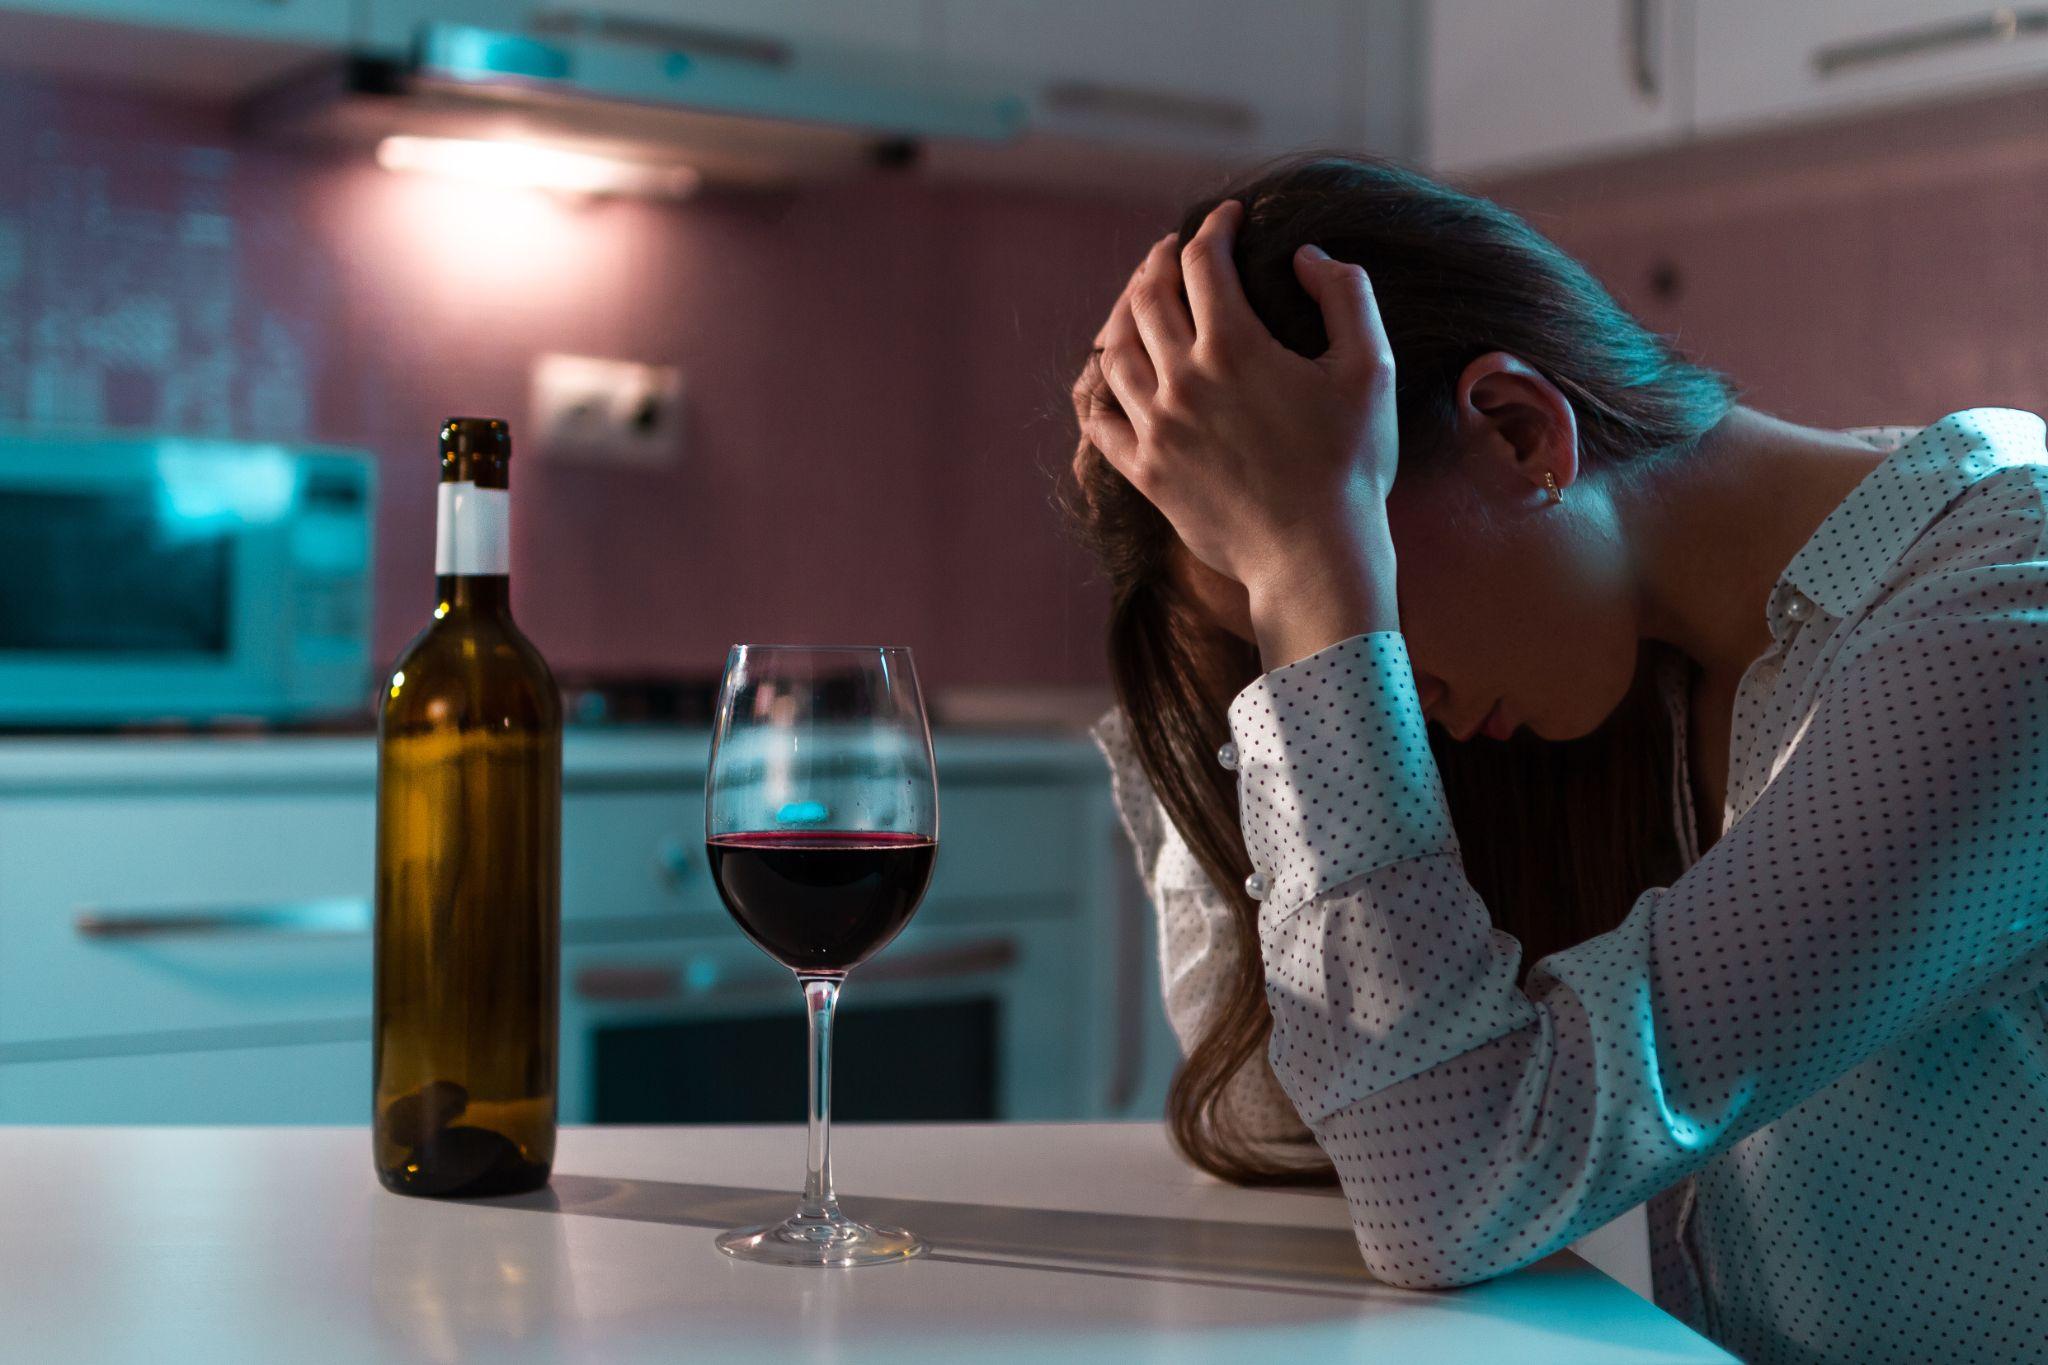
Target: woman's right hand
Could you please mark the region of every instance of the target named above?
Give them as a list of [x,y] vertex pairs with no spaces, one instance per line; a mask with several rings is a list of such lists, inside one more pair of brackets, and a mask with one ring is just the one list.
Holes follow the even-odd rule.
[[1096,357],[1075,391],[1082,434],[1164,515],[1194,558],[1247,589],[1253,626],[1269,669],[1356,633],[1397,628],[1393,588],[1394,558],[1384,510],[1398,455],[1391,352],[1365,272],[1306,245],[1294,258],[1295,275],[1321,308],[1330,345],[1313,360],[1280,345],[1249,306],[1231,255],[1242,204],[1226,199],[1182,249],[1171,236],[1154,245],[1098,334]]

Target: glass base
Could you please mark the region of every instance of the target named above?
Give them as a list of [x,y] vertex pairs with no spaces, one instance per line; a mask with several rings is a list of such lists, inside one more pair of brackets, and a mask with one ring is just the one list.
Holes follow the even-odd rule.
[[904,1260],[923,1254],[928,1248],[924,1241],[904,1229],[860,1223],[847,1218],[832,1206],[824,1216],[808,1216],[801,1212],[780,1223],[744,1228],[722,1234],[715,1241],[721,1251],[740,1260],[788,1266],[861,1266]]

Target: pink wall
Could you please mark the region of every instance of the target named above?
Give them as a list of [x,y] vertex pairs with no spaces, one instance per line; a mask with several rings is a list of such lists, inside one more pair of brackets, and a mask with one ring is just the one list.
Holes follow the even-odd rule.
[[339,158],[238,145],[215,112],[0,79],[0,420],[117,424],[366,447],[381,459],[377,650],[390,656],[422,619],[430,588],[435,426],[452,412],[523,418],[532,357],[555,350],[680,365],[688,387],[688,451],[674,471],[647,472],[524,458],[515,468],[515,590],[522,619],[558,667],[712,670],[733,639],[875,639],[913,644],[930,685],[1088,681],[1099,677],[1100,602],[1081,557],[1058,540],[1043,470],[1071,447],[1062,409],[1069,367],[1164,212],[1047,193],[881,181],[764,198],[567,206],[531,193],[480,193]]

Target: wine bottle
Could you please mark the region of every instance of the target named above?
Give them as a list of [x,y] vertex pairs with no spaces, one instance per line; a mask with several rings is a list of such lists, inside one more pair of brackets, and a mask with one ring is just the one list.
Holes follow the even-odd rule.
[[545,661],[513,622],[509,606],[509,430],[496,419],[452,418],[442,427],[434,618],[405,650],[388,681],[380,708],[375,892],[374,1161],[383,1185],[400,1193],[455,1197],[509,1194],[547,1183],[555,1146],[558,1035],[561,710],[558,690]]

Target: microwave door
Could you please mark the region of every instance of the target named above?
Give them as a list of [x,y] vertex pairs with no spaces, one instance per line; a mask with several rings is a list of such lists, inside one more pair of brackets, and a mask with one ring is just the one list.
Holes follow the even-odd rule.
[[0,721],[9,724],[132,724],[274,714],[282,634],[291,626],[275,608],[276,586],[291,579],[284,557],[292,498],[288,457],[266,474],[260,459],[236,450],[173,449],[157,443],[92,443],[49,452],[11,442],[0,445]]

